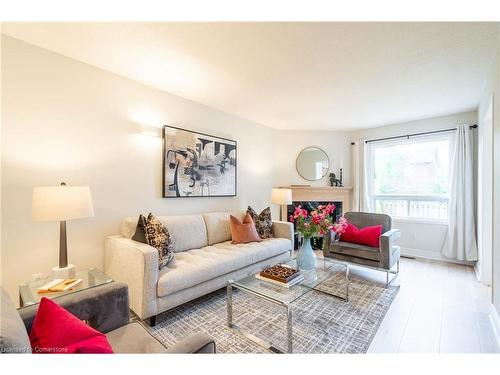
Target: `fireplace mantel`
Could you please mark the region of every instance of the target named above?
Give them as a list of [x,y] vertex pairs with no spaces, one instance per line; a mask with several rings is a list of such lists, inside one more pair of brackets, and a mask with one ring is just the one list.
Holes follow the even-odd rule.
[[[293,186],[286,186],[292,190],[292,201],[319,201],[342,202],[343,212],[349,212],[350,208],[352,187],[333,187],[325,186],[321,187],[311,186]],[[282,206],[283,217],[286,217],[286,206]]]

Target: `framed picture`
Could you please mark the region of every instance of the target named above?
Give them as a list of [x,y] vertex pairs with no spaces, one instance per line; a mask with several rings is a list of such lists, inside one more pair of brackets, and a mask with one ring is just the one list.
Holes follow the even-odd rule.
[[163,126],[163,197],[168,198],[193,197],[221,197],[236,196],[237,188],[237,145],[236,141],[170,126]]

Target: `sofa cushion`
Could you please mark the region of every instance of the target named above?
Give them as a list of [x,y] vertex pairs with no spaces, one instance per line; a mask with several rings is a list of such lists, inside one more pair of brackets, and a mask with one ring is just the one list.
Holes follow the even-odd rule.
[[230,214],[230,228],[232,241],[230,242],[233,244],[240,244],[252,242],[261,242],[262,240],[259,236],[253,220],[249,213],[247,213],[244,218],[243,222],[242,222],[234,216]]
[[172,262],[160,272],[158,283],[158,296],[162,297],[190,287],[231,272],[238,270],[247,266],[290,251],[292,245],[290,239],[278,238],[265,239],[261,242],[255,242],[244,244],[232,244],[228,241],[197,249],[190,250],[176,255],[174,261]]
[[4,288],[0,288],[1,290],[0,304],[1,308],[0,327],[0,353],[31,353],[31,347],[29,338],[24,323]]
[[273,226],[271,215],[271,211],[270,207],[265,208],[259,215],[251,206],[248,206],[247,211],[251,216],[255,224],[258,233],[260,237],[264,239],[274,237],[273,235],[272,224]]
[[199,248],[208,245],[207,238],[207,231],[204,220],[202,215],[184,215],[180,216],[162,216],[158,217],[161,223],[166,227],[170,234],[172,240],[174,251],[177,253],[195,248]]
[[151,246],[157,249],[159,257],[158,260],[159,270],[164,267],[173,259],[174,255],[172,240],[168,230],[166,228],[151,212],[145,220],[141,214],[142,220],[142,224],[147,242]]
[[338,241],[331,245],[329,252],[331,253],[342,254],[360,258],[378,261],[380,260],[380,252],[378,248],[369,246],[351,243],[347,242]]
[[[204,219],[202,215],[184,215],[182,216],[157,216],[157,219],[165,226],[169,233],[172,241],[174,252],[179,252],[195,248],[199,248],[208,245],[207,236],[207,230]],[[127,238],[132,238],[135,232],[137,224],[137,218],[127,218],[122,221],[121,230],[121,234]]]
[[138,354],[145,353],[164,353],[168,350],[157,340],[138,322],[132,322],[110,332],[106,334],[108,340],[115,353],[127,354],[138,353]]
[[148,243],[146,237],[145,228],[146,218],[141,214],[140,213],[137,223],[136,227],[135,232],[131,238],[132,240],[143,243],[147,244]]
[[231,240],[230,223],[230,215],[233,215],[241,221],[244,219],[246,212],[243,210],[239,211],[231,212],[220,212],[208,213],[202,214],[205,222],[208,239],[208,245],[212,245],[214,244]]
[[137,217],[129,217],[122,220],[122,222],[120,228],[120,233],[125,237],[129,239],[130,239],[134,236],[136,229],[138,221]]

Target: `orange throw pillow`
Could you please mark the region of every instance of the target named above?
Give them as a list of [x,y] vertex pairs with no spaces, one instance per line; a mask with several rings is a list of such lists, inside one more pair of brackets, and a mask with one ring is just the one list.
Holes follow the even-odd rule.
[[256,229],[255,224],[250,214],[248,212],[244,218],[243,223],[237,218],[230,214],[230,228],[232,240],[232,244],[242,244],[252,242],[261,242],[262,240],[259,236]]

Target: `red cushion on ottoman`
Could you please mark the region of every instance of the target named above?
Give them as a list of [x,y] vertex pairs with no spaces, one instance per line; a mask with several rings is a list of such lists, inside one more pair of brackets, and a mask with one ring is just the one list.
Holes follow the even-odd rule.
[[354,243],[374,247],[379,247],[379,240],[382,233],[382,225],[370,226],[359,229],[354,224],[348,223],[347,227],[340,237],[340,241]]
[[113,353],[112,349],[105,335],[90,327],[66,310],[50,299],[44,297],[42,298],[29,335],[33,353]]

